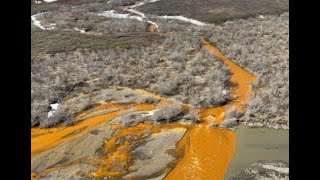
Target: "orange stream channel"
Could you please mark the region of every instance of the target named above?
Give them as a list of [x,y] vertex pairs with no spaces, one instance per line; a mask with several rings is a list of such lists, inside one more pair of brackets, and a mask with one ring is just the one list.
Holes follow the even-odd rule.
[[[165,124],[157,126],[148,123],[144,123],[131,127],[123,127],[119,125],[111,126],[116,130],[116,134],[110,139],[106,141],[102,153],[104,158],[98,157],[92,160],[91,164],[95,164],[100,167],[97,171],[89,174],[96,176],[109,176],[118,177],[128,173],[128,169],[133,163],[133,158],[130,153],[136,145],[143,143],[143,138],[139,138],[146,133],[156,133],[162,130],[171,128],[184,127],[188,129],[181,141],[179,142],[175,151],[176,157],[181,151],[185,151],[183,155],[173,163],[177,165],[166,175],[165,179],[190,179],[194,180],[201,179],[223,179],[229,163],[231,160],[236,148],[236,138],[234,132],[224,129],[211,127],[212,123],[219,124],[223,122],[224,116],[229,107],[233,106],[242,112],[244,103],[245,104],[251,92],[250,85],[256,81],[256,77],[250,73],[244,70],[229,60],[216,48],[203,39],[202,40],[203,47],[214,54],[227,65],[232,73],[231,81],[238,84],[237,89],[231,91],[231,93],[237,96],[237,99],[224,106],[200,110],[200,117],[201,123],[188,125],[178,124]],[[113,119],[129,108],[133,108],[136,110],[151,110],[155,109],[155,105],[121,105],[108,103],[99,106],[90,111],[112,108],[116,108],[120,110],[114,112],[89,118],[70,126],[59,125],[57,127],[45,129],[35,128],[31,128],[31,156],[32,158],[62,143],[85,133]],[[154,97],[161,100],[160,105],[164,106],[171,101],[154,94]],[[90,113],[86,111],[77,116],[80,118]],[[124,167],[122,171],[117,171],[119,166]],[[136,138],[131,139],[129,138],[123,138],[129,135]],[[116,142],[122,139],[126,139],[122,142],[117,144]],[[152,94],[144,90],[138,89],[142,92]],[[151,24],[150,31],[154,30]],[[187,104],[185,110],[189,111]],[[35,178],[35,173],[30,174]]]
[[[224,179],[224,175],[232,158],[236,148],[236,139],[235,134],[231,131],[223,129],[209,127],[213,122],[219,124],[223,122],[224,116],[227,110],[227,105],[218,107],[206,109],[202,109],[200,113],[201,124],[192,126],[185,135],[187,139],[185,143],[185,154],[181,161],[177,165],[164,179],[168,180],[180,179],[201,180],[213,179],[217,180]],[[231,90],[232,94],[236,95],[237,99],[228,104],[228,106],[233,106],[242,111],[244,105],[248,99],[251,92],[250,84],[254,83],[256,81],[256,77],[250,73],[244,70],[225,57],[217,48],[211,45],[203,39],[202,40],[203,47],[215,55],[227,65],[232,74],[230,81],[238,84],[237,90]]]

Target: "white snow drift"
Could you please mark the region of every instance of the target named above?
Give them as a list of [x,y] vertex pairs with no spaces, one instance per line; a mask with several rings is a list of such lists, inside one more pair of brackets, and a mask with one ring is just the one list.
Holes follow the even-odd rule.
[[56,0],[43,0],[48,3],[58,1]]
[[141,115],[143,116],[150,116],[154,115],[155,112],[159,110],[160,109],[154,109],[156,110],[148,111],[148,113],[144,114]]
[[167,19],[172,19],[179,20],[191,23],[199,26],[202,26],[207,25],[205,23],[192,19],[181,16],[170,16],[164,15],[166,16],[158,16],[158,18]]
[[33,22],[33,24],[41,29],[46,30],[53,30],[55,27],[54,28],[55,24],[50,24],[51,27],[47,28],[41,25],[41,22],[39,20],[38,21],[36,17],[42,14],[45,14],[43,13],[37,13],[39,14],[32,15],[31,18]]
[[139,2],[139,3],[132,6],[130,7],[133,8],[144,5],[144,4],[160,1],[158,0],[146,0],[142,2]]
[[104,11],[100,13],[98,13],[98,16],[103,16],[111,18],[127,19],[134,19],[139,21],[143,21],[143,18],[138,16],[132,16],[129,14],[124,14],[116,13],[116,11],[115,10],[111,10],[109,11]]
[[80,32],[81,33],[85,33],[85,30],[81,30],[75,27],[75,30]]
[[125,9],[126,11],[134,13],[144,18],[146,17],[144,13],[137,11],[133,9]]
[[[138,11],[136,11],[132,9],[126,9],[127,11],[135,13],[139,15],[141,15],[139,16],[132,16],[129,14],[124,14],[116,13],[116,11],[115,10],[105,11],[97,14],[100,16],[103,16],[111,18],[128,19],[132,19],[140,21],[144,21],[148,23],[154,24],[156,27],[157,29],[158,27],[158,25],[154,22],[146,20],[144,19],[146,18],[144,14]],[[139,17],[141,16],[142,16],[143,17]]]

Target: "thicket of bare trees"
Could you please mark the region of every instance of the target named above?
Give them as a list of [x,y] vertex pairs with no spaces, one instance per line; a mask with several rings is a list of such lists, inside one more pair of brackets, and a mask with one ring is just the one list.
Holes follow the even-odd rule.
[[258,82],[252,86],[254,94],[252,95],[242,119],[243,121],[265,123],[275,123],[288,125],[289,103],[289,42],[289,29],[288,25],[289,14],[285,13],[279,16],[273,16],[269,15],[264,17],[251,18],[246,20],[239,20],[232,22],[228,22],[220,26],[212,26],[207,28],[204,33],[211,43],[217,46],[225,55],[243,68],[254,74],[258,77]]

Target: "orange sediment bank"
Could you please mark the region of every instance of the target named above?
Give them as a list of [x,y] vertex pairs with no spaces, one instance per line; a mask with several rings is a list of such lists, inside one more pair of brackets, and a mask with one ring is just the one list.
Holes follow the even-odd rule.
[[205,109],[201,109],[200,114],[200,115],[199,119],[202,120],[203,123],[209,125],[214,122],[214,123],[219,124],[223,122],[225,113],[227,108],[225,107],[227,106],[220,106],[218,107]]
[[31,173],[31,180],[33,180],[37,178],[38,176],[39,175],[35,173]]
[[[76,125],[70,126],[60,125],[54,128],[43,129],[39,128],[31,128],[31,158],[64,142],[78,136],[83,134],[100,125],[120,115],[120,111],[114,112],[89,118],[85,120],[75,124]],[[133,105],[129,106],[137,110],[151,110],[155,108],[155,105],[152,104],[148,105],[143,105],[137,104],[139,105]],[[103,108],[112,108],[117,107],[123,109],[128,107],[128,105],[116,105],[112,104],[112,105],[105,104]],[[102,107],[98,107],[95,109],[99,109]]]
[[236,149],[236,135],[231,131],[218,128],[212,128],[210,124],[221,124],[228,109],[228,107],[235,106],[239,111],[243,111],[244,107],[243,106],[247,101],[251,92],[250,84],[254,83],[256,81],[256,77],[238,66],[228,59],[215,47],[211,45],[202,38],[201,40],[204,48],[215,54],[216,56],[228,66],[232,74],[230,81],[237,84],[237,89],[230,92],[238,98],[227,105],[213,108],[203,109],[200,110],[200,119],[202,123],[198,125],[193,125],[188,131],[183,139],[177,147],[181,149],[184,145],[185,151],[184,156],[174,169],[173,168],[165,178],[166,180],[175,179],[202,179],[200,180],[209,179],[224,179],[224,175]]
[[47,174],[53,171],[62,169],[67,168],[78,163],[81,163],[82,159],[77,159],[79,160],[75,160],[65,165],[61,165],[53,167],[48,168],[44,170],[44,171],[39,174],[35,173],[31,173],[31,180],[37,180],[41,178],[43,176],[41,175]]

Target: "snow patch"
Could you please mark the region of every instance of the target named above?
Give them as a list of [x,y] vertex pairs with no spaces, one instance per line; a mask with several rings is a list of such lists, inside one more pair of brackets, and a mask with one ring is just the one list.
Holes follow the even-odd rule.
[[56,0],[43,0],[48,3],[58,1]]
[[132,6],[130,7],[133,8],[144,5],[144,4],[160,1],[158,0],[146,0],[142,2],[139,2],[139,3]]
[[191,23],[192,24],[194,24],[200,26],[205,26],[206,24],[202,22],[192,19],[181,16],[170,16],[164,15],[166,16],[158,16],[158,18],[167,19],[172,19],[179,20]]
[[[145,20],[145,18],[146,18],[144,14],[138,11],[131,9],[127,9],[125,10],[131,12],[141,15],[139,16],[132,16],[129,14],[124,14],[116,13],[116,11],[115,10],[105,11],[97,14],[100,16],[103,16],[111,18],[126,19],[134,19],[140,21],[144,21],[148,23],[154,24],[156,27],[157,29],[158,27],[158,25],[154,22]],[[143,17],[140,17],[141,16]]]
[[103,16],[111,18],[126,19],[134,19],[139,21],[143,21],[143,18],[138,16],[131,16],[128,14],[124,14],[116,13],[116,11],[115,10],[111,10],[109,11],[104,11],[100,13],[98,13],[98,16]]
[[259,14],[259,18],[264,19],[264,16],[260,15]]
[[39,20],[38,21],[36,17],[42,14],[45,14],[43,13],[37,13],[39,14],[32,15],[31,18],[33,22],[33,24],[41,29],[46,30],[53,30],[55,27],[54,28],[55,24],[53,23],[49,25],[52,27],[47,28],[41,25],[41,22]]
[[227,93],[227,90],[223,90],[222,93],[224,95],[228,94]]
[[50,104],[51,109],[48,113],[48,118],[52,116],[53,114],[54,113],[55,113],[58,108],[59,104],[57,103],[53,103],[55,104]]
[[158,26],[155,22],[151,21],[145,21],[148,23],[155,25],[156,29],[158,29]]
[[131,12],[137,14],[142,17],[145,18],[145,14],[141,12],[137,11],[133,9],[128,9],[125,11]]
[[146,114],[142,114],[142,116],[151,116],[155,114],[153,113],[159,110],[160,109],[157,109],[150,111]]
[[152,24],[156,26],[157,29],[158,27],[158,25],[154,22],[147,20],[145,14],[141,12],[134,9],[133,8],[144,5],[145,4],[155,2],[160,0],[145,0],[145,1],[137,3],[137,4],[130,6],[127,8],[122,9],[124,10],[138,15],[141,17],[135,16],[131,16],[128,14],[121,14],[115,13],[115,10],[107,11],[102,12],[104,13],[100,13],[100,15],[109,17],[114,18],[122,18],[135,19],[139,21],[144,21],[148,23]]
[[281,173],[287,173],[288,175],[289,171],[289,168],[283,167],[278,167],[270,165],[262,165],[263,168],[277,171]]
[[229,21],[227,21],[223,24],[233,24],[234,22],[228,20]]
[[85,33],[85,30],[81,30],[77,28],[75,28],[75,30],[80,32],[81,33]]

